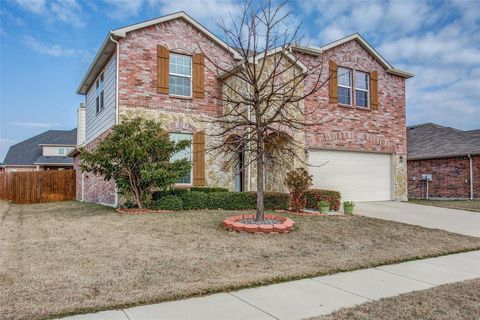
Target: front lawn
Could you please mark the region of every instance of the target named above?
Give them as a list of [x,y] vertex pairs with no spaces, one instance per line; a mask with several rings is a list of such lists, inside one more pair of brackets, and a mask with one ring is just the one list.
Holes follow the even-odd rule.
[[397,296],[363,304],[355,307],[342,309],[330,315],[309,319],[312,320],[356,320],[410,319],[435,320],[450,320],[454,319],[471,320],[478,320],[480,316],[480,278],[471,280],[444,285],[425,290],[404,294]]
[[291,216],[296,223],[294,232],[282,235],[240,234],[225,231],[221,225],[223,218],[235,213],[224,211],[179,212],[170,214],[120,215],[110,208],[73,202],[30,205],[11,205],[7,212],[0,215],[0,319],[38,319],[59,315],[151,303],[183,297],[324,274],[467,250],[480,249],[480,239],[422,227],[358,216],[309,217]]
[[409,199],[409,202],[417,204],[426,205],[449,208],[454,209],[466,210],[476,212],[480,212],[480,200],[435,200],[413,199]]

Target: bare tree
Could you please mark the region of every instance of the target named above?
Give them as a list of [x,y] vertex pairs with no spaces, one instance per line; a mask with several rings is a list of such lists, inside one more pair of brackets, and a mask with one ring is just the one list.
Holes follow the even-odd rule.
[[218,137],[218,143],[210,146],[208,150],[221,150],[223,154],[228,155],[226,161],[232,165],[236,163],[238,153],[243,152],[246,156],[244,169],[251,165],[256,169],[256,181],[257,199],[256,222],[264,221],[265,165],[279,165],[290,159],[298,159],[301,163],[305,163],[304,144],[304,136],[305,128],[313,124],[310,116],[317,108],[305,108],[304,101],[323,87],[328,80],[320,80],[325,60],[323,56],[317,57],[318,63],[307,65],[303,64],[294,53],[302,39],[299,35],[299,26],[288,25],[291,20],[286,8],[286,1],[276,4],[270,1],[259,4],[246,1],[242,6],[240,19],[233,19],[228,26],[223,21],[221,26],[226,42],[237,50],[239,55],[228,68],[219,62],[212,56],[205,55],[208,68],[217,75],[222,89],[215,98],[223,107],[223,113],[213,119],[207,120],[216,123],[218,130],[213,135]]

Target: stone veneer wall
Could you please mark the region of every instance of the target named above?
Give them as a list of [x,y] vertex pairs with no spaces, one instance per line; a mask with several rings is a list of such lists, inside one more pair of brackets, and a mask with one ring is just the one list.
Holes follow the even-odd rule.
[[[424,198],[426,195],[426,183],[420,179],[422,174],[432,174],[432,180],[429,184],[429,198],[461,198],[465,199],[470,197],[470,158],[466,157],[457,157],[436,159],[416,160],[408,160],[408,196],[411,198]],[[480,156],[472,156],[474,191],[474,198],[480,199]]]
[[[310,66],[317,64],[324,58],[327,62],[332,58],[338,65],[367,72],[378,71],[378,83],[379,105],[377,110],[364,109],[329,103],[328,94],[328,83],[315,94],[310,97],[304,102],[308,112],[317,111],[310,117],[316,125],[309,128],[306,133],[306,147],[326,149],[331,148],[339,150],[386,152],[394,154],[395,199],[406,200],[407,194],[405,99],[405,78],[388,74],[382,65],[356,41],[353,40],[342,45],[333,48],[327,51],[324,57],[318,57],[303,53],[295,53],[302,62]],[[306,78],[305,89],[307,92],[313,85],[318,75]],[[325,63],[321,73],[321,80],[325,82],[328,78],[328,63]]]
[[[79,166],[80,162],[80,156],[77,154],[74,158],[74,167],[76,171],[76,197],[78,201],[83,201],[112,206],[116,206],[116,190],[114,180],[107,181],[103,179],[103,177],[86,172],[82,174]],[[101,140],[108,134],[109,129],[84,147],[88,150],[91,150],[96,147]],[[83,200],[82,197],[82,176],[83,174]]]

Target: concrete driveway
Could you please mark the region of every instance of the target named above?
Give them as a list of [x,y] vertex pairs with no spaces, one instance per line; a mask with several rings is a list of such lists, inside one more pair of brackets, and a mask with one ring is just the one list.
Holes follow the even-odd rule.
[[356,204],[355,213],[370,217],[396,221],[411,224],[432,228],[442,229],[461,234],[480,237],[480,213],[472,212],[468,211],[413,204],[404,202],[387,201],[383,202],[361,202]]

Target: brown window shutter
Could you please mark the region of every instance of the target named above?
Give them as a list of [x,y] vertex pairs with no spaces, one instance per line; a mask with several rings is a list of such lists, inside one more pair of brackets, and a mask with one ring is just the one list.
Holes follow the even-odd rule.
[[193,97],[196,98],[203,98],[204,96],[204,55],[202,54],[194,54],[193,57]]
[[169,49],[166,47],[157,44],[157,93],[164,94],[169,94]]
[[329,60],[329,102],[332,103],[338,103],[338,66],[333,60]]
[[378,109],[378,73],[377,71],[374,71],[370,72],[370,99],[371,109],[376,110]]
[[193,135],[193,186],[205,186],[205,132],[195,132]]

